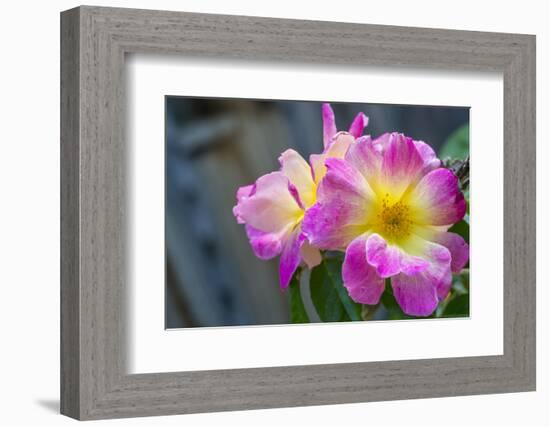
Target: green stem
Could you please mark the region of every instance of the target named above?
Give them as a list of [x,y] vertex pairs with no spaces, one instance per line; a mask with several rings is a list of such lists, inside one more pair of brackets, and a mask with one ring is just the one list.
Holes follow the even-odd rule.
[[290,317],[291,323],[310,323],[310,320],[305,308],[301,294],[300,287],[300,276],[301,270],[299,269],[295,274],[292,279],[289,286],[290,310]]

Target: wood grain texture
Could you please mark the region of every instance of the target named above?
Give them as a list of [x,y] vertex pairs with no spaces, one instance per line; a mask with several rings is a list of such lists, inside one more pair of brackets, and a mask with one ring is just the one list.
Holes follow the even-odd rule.
[[[79,419],[92,419],[297,406],[535,390],[535,36],[231,16],[90,7],[82,7],[62,13],[61,119],[62,255],[61,275],[62,345],[61,407],[64,414]],[[129,276],[126,253],[129,238],[126,221],[127,187],[126,141],[124,137],[125,104],[124,55],[128,53],[174,54],[194,57],[291,62],[297,64],[319,63],[326,67],[374,65],[461,70],[501,71],[504,76],[504,355],[498,356],[208,371],[128,375],[126,369],[126,339],[125,305]]]
[[61,219],[61,299],[61,352],[61,412],[73,417],[78,417],[80,412],[80,393],[79,320],[80,316],[79,293],[79,206],[79,99],[80,94],[79,79],[79,14],[77,9],[66,12],[61,22],[61,76],[62,99],[60,115],[61,119],[60,135],[61,139],[60,162],[62,166],[61,181]]

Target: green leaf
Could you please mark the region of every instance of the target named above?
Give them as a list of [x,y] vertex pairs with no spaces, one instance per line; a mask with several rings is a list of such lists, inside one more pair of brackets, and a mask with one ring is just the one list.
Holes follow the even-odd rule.
[[439,151],[439,157],[442,158],[446,158],[446,157],[463,159],[467,157],[469,153],[469,124],[465,124],[452,133],[447,139]]
[[313,304],[321,320],[325,322],[336,322],[354,320],[361,320],[361,306],[352,301],[343,285],[341,277],[341,260],[337,259],[325,259],[323,262],[312,270],[310,278],[310,291]]
[[453,274],[452,291],[456,294],[460,295],[461,294],[465,294],[469,292],[469,268],[465,268],[459,273]]
[[454,297],[448,302],[444,309],[441,317],[464,317],[469,316],[469,294],[461,294]]
[[378,310],[383,305],[379,302],[378,304],[372,305],[362,304],[361,307],[361,316],[362,320],[366,321],[369,320],[373,320],[377,314]]
[[459,235],[468,243],[469,243],[469,227],[468,223],[464,220],[462,220],[452,226],[448,231],[451,232],[455,233]]
[[388,319],[393,320],[410,319],[412,317],[405,314],[395,299],[391,285],[390,279],[386,279],[385,285],[385,289],[381,297],[381,301],[384,306],[388,312]]
[[343,284],[342,275],[342,261],[335,259],[328,259],[323,262],[331,281],[338,294],[340,300],[345,309],[346,312],[350,319],[355,321],[362,320],[361,313],[361,305],[352,300],[349,295]]
[[385,288],[381,298],[382,303],[387,310],[389,311],[400,310],[400,308],[393,294],[393,291],[391,287],[390,279],[386,279]]
[[289,287],[290,309],[290,317],[291,323],[310,323],[309,317],[305,309],[300,290],[299,277],[299,272],[296,272],[291,281]]

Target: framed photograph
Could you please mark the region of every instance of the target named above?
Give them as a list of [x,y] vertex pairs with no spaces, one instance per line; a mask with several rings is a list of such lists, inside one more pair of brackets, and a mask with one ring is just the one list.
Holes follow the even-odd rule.
[[329,404],[535,390],[535,36],[82,6],[61,13],[61,412],[81,420]]

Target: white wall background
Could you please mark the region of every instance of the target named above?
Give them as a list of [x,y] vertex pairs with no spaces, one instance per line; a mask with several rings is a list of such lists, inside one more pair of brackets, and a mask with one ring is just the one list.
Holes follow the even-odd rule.
[[[2,333],[0,361],[3,370],[0,380],[1,424],[9,426],[28,425],[53,426],[68,425],[74,421],[58,415],[59,350],[59,11],[76,6],[79,2],[58,0],[46,2],[12,1],[3,3],[1,24],[2,60],[0,68],[0,277],[0,322]],[[232,425],[249,426],[309,425],[330,426],[345,424],[363,425],[452,426],[478,425],[485,421],[498,426],[547,425],[550,420],[549,322],[550,312],[544,302],[550,298],[550,291],[545,286],[550,276],[543,263],[549,257],[548,224],[543,220],[550,215],[549,193],[550,168],[542,166],[549,160],[548,123],[543,120],[550,115],[548,84],[550,69],[550,30],[543,2],[531,0],[516,2],[464,0],[453,2],[415,0],[374,2],[341,0],[336,2],[306,1],[210,0],[98,1],[94,4],[100,5],[278,17],[477,30],[529,33],[537,35],[538,209],[538,392],[527,393],[314,407],[108,421],[108,425],[125,426],[171,425],[204,426]]]

